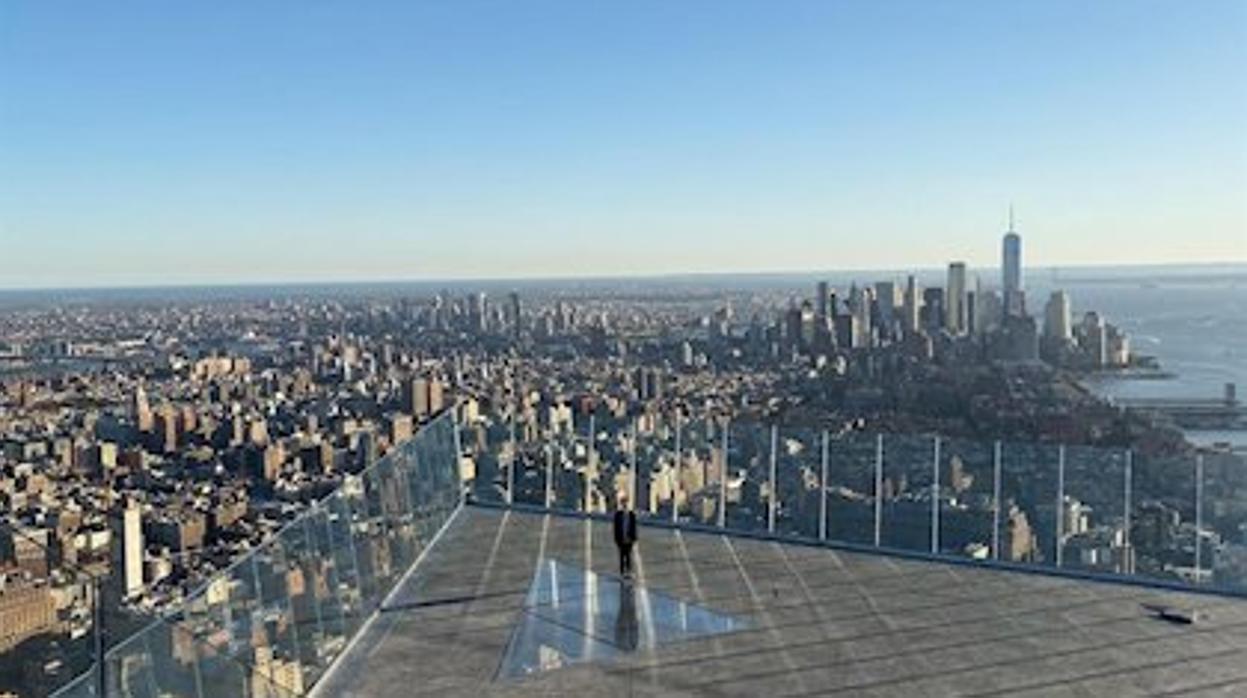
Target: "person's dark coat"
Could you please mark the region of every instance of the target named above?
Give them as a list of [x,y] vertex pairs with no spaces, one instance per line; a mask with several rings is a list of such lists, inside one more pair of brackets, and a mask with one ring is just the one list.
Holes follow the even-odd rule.
[[614,539],[617,546],[621,547],[627,547],[633,545],[637,540],[637,520],[635,512],[621,510],[615,512],[614,519]]

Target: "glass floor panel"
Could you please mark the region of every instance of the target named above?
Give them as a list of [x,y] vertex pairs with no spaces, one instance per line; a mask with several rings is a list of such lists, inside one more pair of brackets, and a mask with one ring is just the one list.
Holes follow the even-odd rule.
[[551,559],[541,561],[499,671],[499,678],[514,678],[584,662],[612,661],[637,651],[651,649],[663,644],[729,633],[748,627],[746,621],[689,602],[616,576],[600,574]]

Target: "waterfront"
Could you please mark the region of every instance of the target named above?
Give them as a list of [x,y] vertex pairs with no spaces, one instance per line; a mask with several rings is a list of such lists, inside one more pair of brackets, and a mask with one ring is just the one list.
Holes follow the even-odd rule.
[[[1095,307],[1129,333],[1135,353],[1154,356],[1171,378],[1109,377],[1087,381],[1089,386],[1104,397],[1137,399],[1210,398],[1222,396],[1226,382],[1236,384],[1240,391],[1247,387],[1247,281],[1226,276],[1203,282],[1185,278],[1179,281],[1152,280],[1142,276],[1121,279],[1076,281],[1062,285],[1072,294],[1076,311]],[[1187,431],[1188,438],[1201,445],[1228,441],[1238,450],[1247,449],[1247,430]],[[1053,283],[1049,277],[1032,285],[1037,291]]]

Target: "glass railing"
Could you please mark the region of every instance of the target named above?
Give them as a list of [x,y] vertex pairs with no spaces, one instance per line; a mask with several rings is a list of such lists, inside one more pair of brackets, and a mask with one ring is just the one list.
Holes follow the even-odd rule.
[[446,412],[366,470],[346,477],[343,485],[281,529],[277,534],[204,583],[174,611],[123,639],[107,651],[102,666],[96,662],[55,696],[98,696],[102,688],[106,696],[204,698],[215,696],[274,698],[303,695],[316,683],[390,593],[458,507],[462,499],[456,429],[453,411]]
[[1168,455],[1052,443],[1028,443],[826,429],[758,419],[695,418],[675,412],[578,414],[574,423],[549,424],[519,410],[481,411],[475,421],[461,425],[465,456],[477,464],[477,480],[470,489],[476,501],[539,506],[578,512],[608,513],[624,501],[653,522],[721,528],[732,531],[1046,569],[1238,594],[1247,593],[1247,458],[1243,454],[1190,448]]

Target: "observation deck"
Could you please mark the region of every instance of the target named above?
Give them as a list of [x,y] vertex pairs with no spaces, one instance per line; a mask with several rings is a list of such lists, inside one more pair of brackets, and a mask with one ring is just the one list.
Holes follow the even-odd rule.
[[[1231,537],[1244,506],[1242,461],[1229,453],[1147,458],[1125,451],[1044,444],[977,443],[927,436],[846,434],[743,422],[640,426],[638,421],[599,422],[526,441],[499,421],[462,425],[448,412],[206,583],[175,610],[109,646],[84,674],[50,694],[63,697],[248,698],[527,695],[693,696],[756,695],[940,696],[1241,695],[1247,692],[1247,612],[1239,544]],[[613,492],[644,503],[634,579],[621,580],[604,500]]]

